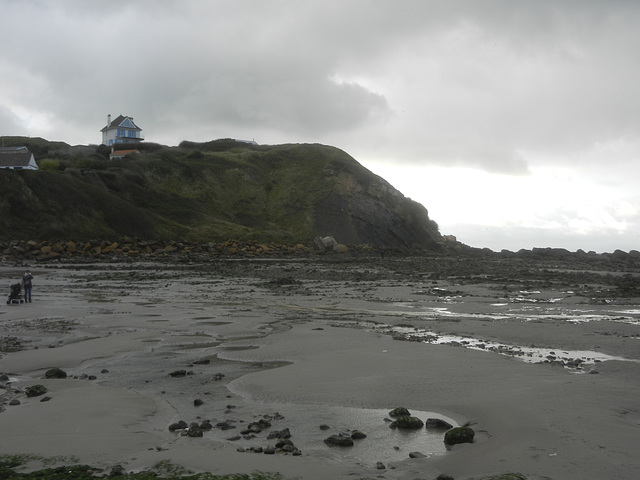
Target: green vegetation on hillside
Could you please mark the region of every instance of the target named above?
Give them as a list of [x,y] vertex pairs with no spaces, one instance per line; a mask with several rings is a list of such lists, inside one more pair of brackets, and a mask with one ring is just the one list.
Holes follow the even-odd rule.
[[[4,137],[5,145],[26,145],[32,150],[41,169],[37,171],[0,170],[0,240],[21,239],[49,240],[56,239],[83,240],[94,238],[116,238],[130,236],[139,238],[204,242],[232,239],[290,243],[309,243],[319,232],[318,225],[331,225],[331,219],[324,218],[323,204],[331,195],[352,196],[351,185],[369,185],[378,178],[341,150],[323,145],[297,145],[259,146],[226,139],[203,143],[183,142],[176,148],[153,144],[138,144],[139,153],[117,160],[109,160],[110,149],[104,146],[71,146],[58,142],[19,137]],[[425,227],[438,237],[437,225],[432,222]],[[365,223],[375,223],[375,206]],[[361,195],[365,189],[352,187]],[[424,209],[424,222],[430,222]]]

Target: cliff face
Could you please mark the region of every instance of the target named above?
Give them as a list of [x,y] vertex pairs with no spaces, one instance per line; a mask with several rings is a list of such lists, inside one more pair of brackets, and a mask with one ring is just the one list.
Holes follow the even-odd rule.
[[[16,171],[0,170],[0,239],[67,239],[114,238],[129,236],[150,239],[180,239],[205,242],[231,239],[310,243],[315,236],[333,235],[338,242],[346,244],[368,244],[381,248],[413,248],[436,249],[442,239],[436,226],[423,206],[406,198],[384,180],[366,169],[342,150],[322,145],[295,145],[255,146],[224,140],[202,143],[184,142],[178,147],[140,144],[141,154],[111,162],[104,148],[61,149],[58,141],[47,150],[47,142],[39,139],[37,160],[41,171]],[[28,143],[28,139],[14,139],[15,143]]]
[[333,184],[332,190],[316,208],[315,227],[317,231],[334,235],[341,243],[352,244],[368,243],[383,248],[420,248],[435,249],[441,240],[437,225],[429,217],[425,207],[405,197],[383,179],[361,167],[346,168],[340,172],[332,171],[326,173]]

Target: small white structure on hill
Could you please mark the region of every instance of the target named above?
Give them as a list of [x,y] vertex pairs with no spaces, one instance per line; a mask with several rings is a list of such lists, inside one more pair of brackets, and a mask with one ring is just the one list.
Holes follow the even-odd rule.
[[26,146],[19,146],[15,147],[0,147],[0,168],[20,170],[38,170],[39,168],[33,155]]
[[101,129],[102,135],[102,144],[108,146],[125,143],[140,143],[143,139],[141,135],[142,130],[134,123],[132,117],[120,115],[112,121],[110,113],[107,117],[107,125]]

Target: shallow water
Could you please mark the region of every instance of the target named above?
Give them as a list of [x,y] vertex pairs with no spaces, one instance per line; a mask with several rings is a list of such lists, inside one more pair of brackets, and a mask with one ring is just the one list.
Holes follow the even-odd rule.
[[638,360],[615,356],[593,351],[544,348],[517,345],[513,345],[465,336],[451,335],[442,335],[423,329],[412,327],[394,326],[361,322],[356,326],[408,339],[415,339],[430,344],[439,344],[456,345],[461,347],[501,354],[516,358],[528,363],[563,362],[565,367],[576,372],[584,372],[583,368],[605,361],[612,360],[638,362]]
[[[276,439],[266,440],[268,432],[289,428],[292,435],[290,440],[304,453],[337,461],[350,460],[369,466],[375,466],[377,462],[386,463],[407,459],[410,452],[418,452],[427,456],[440,455],[446,452],[444,444],[444,431],[423,428],[411,431],[390,428],[389,410],[313,405],[277,404],[260,404],[257,409],[281,414],[284,419],[272,421],[272,427],[250,440],[241,439],[233,442],[240,448],[275,446]],[[323,441],[331,435],[359,430],[367,435],[365,439],[355,440],[354,447],[329,447]],[[440,413],[410,410],[411,415],[419,418],[425,422],[429,418],[439,418],[457,427],[456,421]],[[221,439],[227,439],[238,435],[244,425],[238,425],[236,429],[222,431],[215,429],[206,434]],[[328,425],[330,429],[324,430],[320,429],[320,425]]]

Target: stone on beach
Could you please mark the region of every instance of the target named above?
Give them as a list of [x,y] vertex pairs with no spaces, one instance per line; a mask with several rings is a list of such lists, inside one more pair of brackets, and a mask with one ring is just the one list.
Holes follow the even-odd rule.
[[472,443],[474,439],[475,433],[473,429],[466,426],[454,428],[446,432],[444,437],[444,441],[446,445],[454,445],[464,443]]
[[330,446],[346,447],[350,447],[354,445],[354,440],[349,436],[345,436],[337,434],[332,435],[324,440],[324,443]]
[[420,419],[416,417],[407,415],[403,415],[397,417],[394,421],[390,423],[389,428],[395,428],[409,430],[415,430],[420,429],[424,426],[424,422]]

